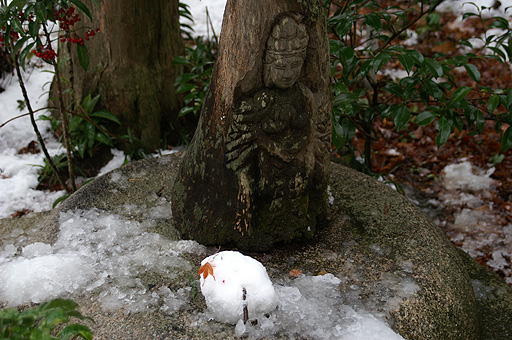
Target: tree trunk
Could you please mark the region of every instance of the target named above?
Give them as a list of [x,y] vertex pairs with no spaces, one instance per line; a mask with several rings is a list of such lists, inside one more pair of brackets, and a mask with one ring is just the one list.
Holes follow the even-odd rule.
[[313,238],[316,229],[326,222],[331,136],[331,89],[328,47],[325,18],[314,0],[300,4],[295,0],[246,0],[242,6],[238,0],[228,0],[224,16],[218,58],[196,132],[182,163],[173,191],[173,218],[183,237],[194,239],[204,244],[235,246],[239,248],[261,251],[268,249],[277,244]]
[[71,46],[72,54],[61,47],[59,51],[60,58],[70,57],[71,63],[64,63],[73,91],[72,100],[79,104],[85,96],[101,94],[100,106],[117,115],[123,124],[123,129],[120,133],[130,130],[134,136],[140,139],[150,151],[159,148],[162,133],[169,130],[171,122],[176,124],[178,112],[181,104],[174,87],[174,80],[178,73],[172,65],[173,59],[184,52],[184,45],[180,33],[178,0],[155,0],[142,2],[135,0],[100,0],[100,9],[90,0],[82,0],[91,11],[93,18],[92,23],[82,14],[82,24],[93,29],[99,28],[100,32],[85,42],[90,60],[88,71],[84,71],[80,65],[75,46]]

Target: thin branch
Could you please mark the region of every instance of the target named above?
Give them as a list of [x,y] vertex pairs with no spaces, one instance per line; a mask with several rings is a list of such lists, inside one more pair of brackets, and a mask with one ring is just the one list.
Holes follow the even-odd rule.
[[375,51],[374,50],[374,55],[378,54],[381,50],[385,49],[394,40],[409,28],[419,21],[422,17],[433,12],[444,0],[440,0],[436,3],[426,11],[425,12],[421,11],[418,17],[404,26],[399,30],[392,34],[384,44]]
[[6,121],[0,125],[0,128],[4,127],[4,126],[13,121],[19,118],[25,117],[26,116],[31,114],[28,112],[12,118]]
[[[68,161],[68,168],[69,176],[71,183],[72,190],[75,191],[77,190],[75,179],[74,168],[72,158],[71,147],[69,139],[68,121],[68,117],[64,110],[63,92],[60,75],[59,68],[55,60],[52,60],[51,63],[54,68],[55,72],[55,80],[57,85],[59,105],[59,110],[62,122],[63,135],[64,139],[64,143],[66,150]],[[45,23],[43,21],[42,27],[50,49],[54,49],[51,46],[51,38]]]
[[[18,58],[14,55],[14,62],[17,75],[21,90],[26,103],[29,114],[33,128],[35,132],[39,143],[47,160],[62,186],[65,188],[66,192],[71,192],[70,188],[69,188],[65,182],[60,176],[58,170],[51,157],[47,149],[43,139],[37,126],[33,110],[32,109],[31,104],[25,85],[23,81],[19,63]],[[10,41],[11,46],[11,50],[13,50],[13,40]]]

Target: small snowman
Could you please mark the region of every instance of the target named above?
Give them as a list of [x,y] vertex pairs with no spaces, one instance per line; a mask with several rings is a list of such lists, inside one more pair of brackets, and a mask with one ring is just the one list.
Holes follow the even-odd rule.
[[237,251],[222,251],[206,258],[202,261],[199,271],[201,291],[205,298],[208,308],[212,313],[214,318],[218,321],[232,324],[236,324],[242,319],[244,323],[250,319],[254,319],[263,314],[271,312],[276,308],[278,301],[273,285],[263,265],[258,261]]

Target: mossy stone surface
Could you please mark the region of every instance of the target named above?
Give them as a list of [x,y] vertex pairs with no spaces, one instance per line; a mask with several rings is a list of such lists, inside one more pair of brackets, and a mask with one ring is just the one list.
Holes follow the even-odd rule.
[[[334,202],[330,206],[330,219],[309,242],[282,247],[263,253],[248,253],[264,264],[273,280],[289,278],[289,270],[300,269],[307,275],[335,274],[341,281],[340,288],[343,298],[340,304],[354,304],[384,316],[395,331],[408,340],[440,339],[511,340],[512,308],[512,288],[494,274],[488,271],[448,241],[444,234],[420,210],[395,191],[367,176],[341,166],[332,164],[330,191]],[[50,243],[56,240],[59,231],[58,218],[60,212],[76,209],[98,209],[130,219],[144,221],[152,207],[170,206],[170,192],[182,155],[173,154],[155,159],[147,159],[126,165],[87,184],[55,210],[40,214],[30,214],[21,218],[0,220],[0,234],[5,236],[16,227],[26,230],[30,235],[30,242],[40,241]],[[156,311],[124,315],[123,311],[105,312],[86,295],[78,298],[83,314],[92,316],[97,322],[91,326],[97,339],[234,339],[234,327],[212,321],[200,326],[194,324],[195,316],[206,308],[200,293],[191,298],[188,308],[171,315]],[[140,278],[157,288],[162,286],[181,287],[188,284],[181,275],[173,280],[149,273]],[[173,232],[172,219],[161,218],[155,225],[155,231],[171,239],[177,239],[177,233]],[[188,260],[195,264],[199,267],[201,256],[191,256]],[[409,294],[403,294],[408,286]]]

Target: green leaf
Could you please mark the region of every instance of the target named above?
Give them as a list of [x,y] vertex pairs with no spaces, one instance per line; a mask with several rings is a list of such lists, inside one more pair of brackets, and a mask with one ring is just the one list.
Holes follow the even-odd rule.
[[78,0],[70,0],[70,2],[71,2],[85,14],[88,16],[91,21],[93,21],[92,15],[91,14],[87,6],[80,1]]
[[490,97],[488,101],[487,108],[490,114],[492,114],[498,106],[500,102],[500,99],[498,95],[494,95]]
[[185,56],[176,56],[173,61],[173,65],[184,65],[189,64],[189,62]]
[[392,56],[390,53],[382,52],[381,52],[374,58],[373,69],[376,72],[380,70],[386,64],[391,60]]
[[436,128],[439,132],[437,136],[436,137],[436,142],[438,147],[442,146],[448,139],[451,133],[452,129],[452,125],[450,121],[448,120],[443,116],[438,121],[436,125]]
[[365,16],[363,21],[363,25],[367,25],[374,29],[375,31],[380,32],[380,31],[382,28],[382,23],[380,18],[377,14],[373,13],[370,13]]
[[89,57],[87,53],[86,47],[84,45],[76,44],[77,48],[77,53],[80,65],[85,70],[87,70],[89,65]]
[[444,73],[443,74],[443,69],[441,65],[435,60],[430,58],[426,58],[425,61],[427,67],[434,76],[434,77],[439,78],[437,77],[442,77]]
[[463,66],[466,68],[466,69],[471,78],[477,82],[479,82],[481,77],[481,75],[478,69],[475,65],[471,64],[467,64]]
[[440,88],[438,84],[433,81],[429,79],[425,79],[423,82],[423,88],[426,92],[426,93],[432,97],[437,100],[441,100],[444,98],[444,94],[442,90]]
[[356,75],[360,75],[362,78],[366,77],[366,76],[372,67],[374,59],[369,59],[365,61],[364,61],[359,68],[356,73]]
[[471,92],[472,88],[470,87],[460,87],[453,93],[449,101],[449,105],[454,105],[460,102],[461,101]]
[[85,131],[87,143],[86,147],[89,154],[92,158],[92,149],[94,145],[95,141],[96,132],[96,128],[93,124],[89,123],[85,125]]
[[406,54],[407,55],[413,58],[416,64],[417,64],[420,66],[422,66],[423,65],[425,60],[422,54],[419,52],[415,50],[409,50],[405,51]]
[[89,114],[93,113],[94,109],[96,106],[99,100],[101,95],[99,94],[92,98],[90,94],[86,96],[83,101],[82,106],[87,113],[88,114]]
[[61,196],[54,201],[52,205],[52,209],[56,207],[57,205],[65,200],[72,194],[69,193],[67,193],[62,196]]
[[90,117],[95,118],[101,118],[106,119],[115,123],[119,125],[123,125],[122,124],[118,117],[110,112],[103,110],[99,111],[97,111],[91,114],[90,113]]
[[195,111],[194,107],[190,107],[186,106],[182,108],[179,113],[178,116],[180,118],[194,112]]
[[338,36],[343,37],[348,34],[352,27],[352,21],[350,20],[345,20],[347,19],[339,21],[340,22],[336,25],[335,29],[338,34]]
[[333,131],[333,144],[338,150],[342,150],[348,140],[352,138],[355,135],[356,129],[352,122],[346,118],[342,118],[341,123],[335,123]]
[[404,68],[409,75],[413,68],[414,67],[415,61],[413,57],[407,54],[401,53],[402,54],[398,54],[398,59],[400,63]]
[[59,334],[60,340],[65,340],[72,339],[76,336],[86,340],[89,340],[93,339],[93,334],[88,327],[84,325],[73,324],[66,326]]
[[183,83],[185,84],[181,84],[177,89],[177,92],[180,93],[184,93],[189,91],[195,88],[197,88],[197,85],[192,83]]
[[336,106],[344,104],[351,102],[354,102],[358,100],[358,97],[353,94],[349,92],[344,92],[339,94],[334,98],[333,103],[333,105]]
[[69,320],[64,311],[64,310],[60,309],[54,309],[47,315],[45,320],[43,320],[42,325],[50,329],[54,328],[58,325],[62,323],[67,323]]
[[496,54],[500,56],[503,62],[506,61],[507,58],[504,52],[499,48],[491,46],[486,47],[491,50]]
[[397,131],[400,131],[409,121],[411,116],[411,112],[405,105],[401,105],[397,110],[392,113],[393,118],[393,122],[397,129]]
[[342,59],[342,60],[346,62],[350,60],[354,57],[355,53],[353,49],[352,48],[348,46],[341,47],[339,52]]
[[503,153],[512,147],[512,126],[509,126],[503,135],[501,141],[501,152]]
[[30,36],[35,37],[38,35],[39,31],[39,25],[37,21],[32,21],[28,23],[29,31]]
[[402,45],[398,44],[394,44],[396,45],[392,45],[384,49],[384,51],[392,53],[394,52],[396,53],[400,53],[404,52],[405,48]]
[[34,42],[33,42],[29,44],[20,52],[19,59],[22,64],[23,67],[25,63],[24,62],[26,59],[28,54],[33,48],[36,43]]
[[437,116],[433,113],[429,111],[423,111],[417,116],[415,120],[416,124],[421,125],[427,125],[431,123],[435,120]]
[[508,21],[504,18],[502,17],[496,16],[492,18],[494,21],[489,25],[488,29],[494,28],[498,28],[506,30],[508,30],[509,26],[509,25]]
[[484,127],[485,121],[485,119],[481,111],[480,110],[476,110],[475,115],[475,128],[473,132],[472,131],[472,135],[474,135],[482,132]]
[[512,111],[512,90],[510,91],[509,91],[507,95],[505,101],[506,99],[506,107],[508,111]]
[[34,11],[37,19],[41,22],[45,22],[47,19],[47,10],[43,2],[37,1],[35,4]]
[[29,36],[25,36],[18,40],[14,46],[13,50],[13,54],[17,54],[19,49],[25,44],[30,37]]
[[73,115],[69,120],[68,128],[70,132],[74,132],[85,120],[79,116]]
[[111,138],[102,132],[97,132],[95,137],[94,139],[101,144],[103,144],[108,145],[112,147],[114,146]]
[[389,93],[396,95],[400,97],[403,97],[404,93],[402,87],[399,85],[393,82],[390,82],[388,83],[381,89]]

